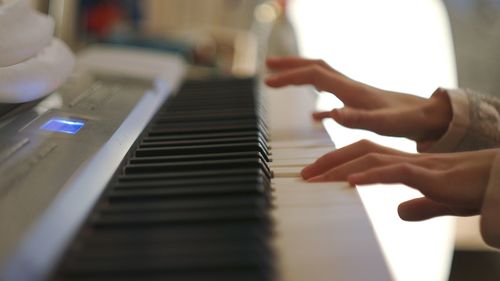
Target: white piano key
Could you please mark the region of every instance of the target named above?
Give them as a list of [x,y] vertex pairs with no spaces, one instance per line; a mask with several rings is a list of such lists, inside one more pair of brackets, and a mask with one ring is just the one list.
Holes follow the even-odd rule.
[[298,280],[391,280],[366,213],[363,207],[356,189],[351,187],[345,182],[308,183],[298,178],[291,178],[281,179],[273,179],[277,207],[272,214],[276,222],[276,234],[273,243],[279,257],[278,262],[279,271],[282,275],[281,280],[293,281]]
[[295,149],[291,148],[277,149],[272,149],[272,158],[277,160],[288,159],[303,159],[318,158],[329,152],[333,151],[335,149],[332,147],[321,147],[317,148]]
[[312,163],[317,159],[315,158],[300,158],[296,159],[273,159],[273,161],[269,163],[271,168],[288,167],[304,167]]
[[304,168],[300,167],[273,167],[272,170],[274,174],[274,177],[280,178],[281,177],[292,178],[301,177],[301,170]]
[[317,148],[326,147],[333,148],[334,146],[330,138],[326,137],[327,138],[314,139],[302,140],[298,140],[276,141],[272,141],[271,140],[270,145],[273,149],[292,148]]

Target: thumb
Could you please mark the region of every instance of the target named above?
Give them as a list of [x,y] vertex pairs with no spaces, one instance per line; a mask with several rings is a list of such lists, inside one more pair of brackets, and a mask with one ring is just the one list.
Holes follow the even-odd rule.
[[346,127],[352,128],[365,129],[373,131],[377,131],[379,126],[385,123],[380,119],[385,119],[385,116],[380,114],[372,110],[357,109],[349,107],[345,107],[340,109],[335,109],[330,112],[330,117],[334,119],[338,123]]
[[328,118],[332,118],[338,123],[346,127],[353,128],[366,128],[372,130],[369,125],[373,122],[372,118],[375,117],[371,112],[364,110],[356,109],[348,107],[337,109],[333,109],[332,111],[316,112],[313,113],[313,119],[317,121]]
[[332,118],[332,111],[325,111],[321,112],[314,112],[312,115],[313,119],[316,121],[321,121],[322,119],[331,118]]
[[419,221],[428,219],[440,216],[450,215],[459,216],[468,216],[477,215],[479,212],[479,210],[472,208],[456,207],[436,202],[430,199],[423,197],[417,198],[406,201],[400,204],[398,208],[398,212],[401,219],[408,221]]
[[391,136],[406,137],[412,139],[412,136],[415,132],[411,125],[418,121],[413,118],[408,118],[408,116],[396,110],[388,110],[384,109],[374,110],[358,109],[347,107],[343,107],[345,108],[333,110],[330,115],[339,124],[349,128],[362,129],[368,130],[382,135]]

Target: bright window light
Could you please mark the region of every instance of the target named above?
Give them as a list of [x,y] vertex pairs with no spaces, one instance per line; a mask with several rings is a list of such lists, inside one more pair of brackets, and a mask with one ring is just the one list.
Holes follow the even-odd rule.
[[[441,1],[433,0],[406,1],[398,0],[291,0],[289,13],[293,24],[296,30],[302,55],[306,57],[323,59],[333,67],[353,78],[376,87],[428,97],[438,87],[457,87],[457,81],[452,39],[448,19],[445,8]],[[397,207],[400,202],[421,196],[418,192],[401,185],[360,187],[360,194],[374,227],[390,269],[395,279],[405,281],[413,280],[444,281],[448,279],[454,243],[454,220],[450,218],[442,218],[416,223],[403,222],[397,215]],[[330,120],[325,123],[331,137],[339,148],[362,139],[366,139],[404,151],[415,152],[415,146],[413,142],[404,139],[384,137],[366,131],[346,129]],[[322,94],[318,105],[323,111],[342,106],[341,102],[329,94]]]

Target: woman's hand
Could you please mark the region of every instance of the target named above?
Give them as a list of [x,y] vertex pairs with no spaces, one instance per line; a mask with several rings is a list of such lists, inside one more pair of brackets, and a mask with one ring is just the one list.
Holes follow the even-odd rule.
[[302,176],[310,182],[331,181],[348,181],[352,185],[360,185],[381,183],[386,184],[401,183],[416,189],[422,193],[424,197],[403,202],[398,209],[399,214],[402,219],[411,221],[428,219],[436,216],[451,215],[465,216],[479,214],[481,208],[493,161],[500,150],[494,149],[460,153],[438,154],[411,154],[384,147],[367,141],[361,141],[356,143],[326,154],[302,171]]
[[313,114],[314,119],[332,118],[341,125],[352,128],[366,129],[384,135],[405,137],[417,141],[420,145],[424,146],[428,143],[436,140],[446,132],[452,116],[451,106],[446,94],[439,92],[430,99],[426,99],[411,95],[381,90],[353,80],[332,68],[320,60],[310,60],[292,57],[284,57],[280,58],[271,58],[267,60],[268,67],[276,72],[266,79],[267,86],[280,87],[290,85],[302,85],[311,84],[321,91],[327,91],[335,95],[343,102],[345,107],[341,109],[335,109],[329,112],[318,112]]

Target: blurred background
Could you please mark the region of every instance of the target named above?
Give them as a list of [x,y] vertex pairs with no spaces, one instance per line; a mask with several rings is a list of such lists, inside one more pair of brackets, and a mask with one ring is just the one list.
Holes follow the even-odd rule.
[[[286,54],[298,54],[298,47],[292,25],[287,17],[287,6],[291,1],[273,1],[272,6],[258,6],[269,1],[258,0],[74,0],[30,0],[38,10],[50,14],[57,19],[56,34],[63,39],[77,52],[92,43],[104,43],[118,46],[125,45],[139,46],[156,50],[178,53],[198,67],[193,70],[203,73],[250,75],[260,66],[255,65],[249,57],[255,57],[260,55],[253,52],[260,42],[255,36],[274,34],[267,53]],[[443,0],[449,19],[452,36],[458,82],[459,87],[472,89],[500,97],[500,0]],[[484,246],[478,237],[478,218],[459,219],[457,226],[457,241],[451,269],[450,281],[465,280],[500,280],[500,254]],[[273,27],[265,24],[270,20],[274,21]]]
[[[120,1],[76,0],[72,1],[58,0],[30,0],[39,10],[51,13],[56,16],[64,16],[66,20],[61,22],[57,32],[73,49],[77,50],[82,47],[82,42],[103,41],[120,43],[133,41],[137,44],[162,46],[182,51],[191,43],[197,41],[206,43],[214,38],[201,31],[211,30],[213,36],[218,37],[223,50],[228,42],[235,31],[250,30],[255,6],[265,1],[257,0],[125,0]],[[443,0],[448,11],[454,42],[459,86],[474,89],[495,95],[500,95],[500,41],[500,0]],[[154,43],[153,38],[164,38]],[[215,51],[207,48],[206,53]]]

